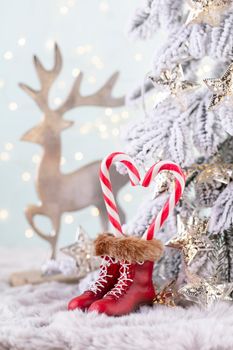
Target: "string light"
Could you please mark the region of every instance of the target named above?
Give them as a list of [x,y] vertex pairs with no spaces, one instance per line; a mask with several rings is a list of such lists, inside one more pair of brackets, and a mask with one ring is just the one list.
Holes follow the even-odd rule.
[[6,51],[4,54],[4,58],[5,60],[9,60],[13,59],[13,53],[10,51]]
[[92,123],[88,122],[89,123],[85,123],[85,124],[81,126],[79,130],[81,134],[87,134],[90,130],[92,126]]
[[99,215],[99,209],[97,207],[93,207],[92,209],[91,207],[91,215],[95,217],[98,217]]
[[97,69],[102,69],[104,66],[102,62],[98,56],[93,56],[91,60],[92,64],[96,66]]
[[8,153],[6,152],[1,152],[0,155],[0,160],[4,161],[8,161],[9,159],[10,158]]
[[121,114],[122,118],[125,119],[129,118],[129,113],[126,111],[122,111]]
[[60,10],[59,10],[62,15],[66,15],[67,14],[69,10],[68,7],[64,6],[60,7]]
[[124,201],[127,202],[131,202],[132,200],[132,195],[130,193],[126,193],[123,197]]
[[48,50],[53,50],[54,46],[54,40],[53,39],[49,39],[47,40],[45,45]]
[[37,154],[34,154],[32,158],[32,162],[36,164],[38,164],[40,162],[41,158],[41,156]]
[[0,209],[0,220],[2,220],[2,221],[7,219],[9,216],[9,212],[5,209]]
[[62,156],[60,161],[60,165],[64,165],[66,162],[66,160],[64,156]]
[[9,110],[13,111],[17,110],[18,106],[16,102],[10,102],[8,106]]
[[109,4],[105,1],[101,1],[99,5],[99,8],[101,12],[105,13],[109,11]]
[[115,114],[111,116],[111,119],[112,123],[118,123],[119,119],[119,115]]
[[73,77],[77,77],[80,73],[80,69],[76,68],[75,67],[72,71],[72,75]]
[[50,233],[50,234],[52,237],[56,236],[56,232],[53,228]]
[[88,82],[92,84],[95,84],[96,82],[96,78],[93,76],[91,76],[88,78]]
[[31,177],[31,174],[29,172],[25,172],[23,173],[22,173],[21,177],[24,182],[26,182],[30,181]]
[[75,4],[75,0],[68,0],[67,3],[67,4],[69,7],[73,7]]
[[62,101],[61,98],[57,97],[55,97],[54,100],[54,104],[57,106],[61,105]]
[[3,88],[5,84],[4,80],[1,79],[0,82],[0,88]]
[[28,238],[32,238],[34,235],[34,233],[32,229],[29,228],[25,230],[25,236]]
[[9,142],[4,145],[5,150],[10,151],[13,149],[14,145],[11,143]]
[[140,62],[138,61],[142,61],[142,54],[140,53],[136,53],[134,56],[135,61]]
[[105,115],[107,116],[111,116],[112,114],[112,109],[110,108],[106,108],[105,111]]
[[207,64],[203,66],[203,70],[205,73],[209,73],[211,70],[211,69],[210,65],[207,65]]
[[22,47],[26,45],[26,38],[24,37],[22,37],[18,39],[18,46],[21,46]]
[[82,160],[84,156],[82,152],[76,152],[74,156],[75,159],[79,161],[80,160]]
[[102,124],[98,125],[98,128],[100,132],[105,132],[107,130],[107,126],[105,124]]
[[89,53],[91,52],[93,48],[92,45],[88,44],[89,45],[85,45],[85,50],[88,54]]
[[72,215],[69,214],[65,216],[64,221],[66,224],[72,224],[74,221],[74,219]]
[[86,51],[85,47],[81,46],[78,46],[76,49],[76,53],[79,55],[81,55],[85,53]]
[[210,72],[212,69],[215,63],[214,64],[214,60],[209,57],[204,57],[201,62],[201,64],[198,69],[196,75],[197,73],[197,75],[200,79],[201,81],[205,76],[205,74]]

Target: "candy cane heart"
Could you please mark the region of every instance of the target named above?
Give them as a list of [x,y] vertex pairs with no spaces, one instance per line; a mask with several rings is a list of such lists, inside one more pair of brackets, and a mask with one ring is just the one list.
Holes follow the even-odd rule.
[[170,161],[160,161],[151,167],[146,174],[141,186],[147,187],[151,184],[158,174],[163,171],[169,171],[174,175],[175,179],[175,186],[169,198],[165,203],[163,207],[158,214],[142,237],[143,239],[147,240],[151,240],[154,236],[161,228],[168,217],[175,207],[183,193],[185,185],[185,178],[184,174],[181,169],[177,164]]
[[100,181],[103,193],[103,195],[108,215],[110,221],[114,228],[116,236],[120,236],[124,234],[123,233],[119,215],[114,196],[110,179],[110,173],[109,171],[112,164],[116,162],[120,162],[125,165],[132,185],[134,186],[140,184],[140,175],[133,161],[130,156],[129,156],[124,153],[119,152],[115,152],[104,158],[101,164],[99,178],[100,176]]

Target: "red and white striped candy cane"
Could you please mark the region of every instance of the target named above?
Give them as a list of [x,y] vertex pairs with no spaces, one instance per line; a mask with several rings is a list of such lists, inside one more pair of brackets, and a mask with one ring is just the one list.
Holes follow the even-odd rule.
[[129,177],[132,185],[134,186],[140,183],[140,175],[130,156],[126,155],[125,153],[119,152],[115,152],[104,158],[101,164],[100,171],[100,181],[103,193],[103,195],[108,215],[109,219],[115,230],[115,235],[120,237],[123,233],[119,216],[117,207],[115,201],[110,180],[109,170],[112,164],[116,162],[121,162],[126,166]]
[[171,213],[178,202],[183,192],[185,185],[185,178],[184,174],[181,169],[177,164],[170,161],[160,161],[151,167],[147,173],[143,181],[142,186],[147,187],[150,185],[153,180],[160,172],[165,171],[170,171],[175,177],[175,187],[170,196],[161,210],[158,214],[142,237],[144,239],[149,240],[153,239],[154,235],[159,231],[168,217],[170,213]]

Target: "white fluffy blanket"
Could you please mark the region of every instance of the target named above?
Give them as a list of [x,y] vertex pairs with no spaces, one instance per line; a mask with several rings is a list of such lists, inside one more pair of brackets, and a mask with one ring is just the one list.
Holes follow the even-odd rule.
[[[233,349],[233,305],[226,303],[219,303],[209,310],[202,310],[197,307],[191,307],[187,309],[179,308],[168,308],[161,306],[150,308],[144,307],[138,312],[127,316],[115,318],[102,315],[84,313],[79,311],[66,312],[67,301],[78,293],[80,286],[51,283],[35,286],[26,286],[15,288],[9,287],[7,283],[8,272],[20,267],[19,260],[14,258],[20,256],[15,252],[9,255],[4,251],[0,250],[1,277],[0,294],[0,349],[25,350],[92,350],[96,349],[129,350],[134,349],[144,350],[148,349],[197,350],[228,350]],[[29,254],[27,255],[28,261],[25,262],[25,254],[20,253],[24,256],[24,262],[29,268]],[[83,289],[86,284],[85,280],[80,284]],[[35,252],[30,257],[35,262]]]

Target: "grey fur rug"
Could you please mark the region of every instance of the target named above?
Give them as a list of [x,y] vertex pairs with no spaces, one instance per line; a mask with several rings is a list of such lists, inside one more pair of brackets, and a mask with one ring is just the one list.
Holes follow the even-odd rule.
[[[162,306],[152,308],[142,307],[139,312],[126,316],[117,318],[101,315],[84,313],[79,311],[66,312],[67,301],[87,285],[87,280],[83,280],[80,286],[51,283],[35,286],[26,286],[15,288],[8,287],[7,278],[10,271],[15,270],[15,266],[19,267],[19,256],[15,252],[9,255],[0,250],[1,277],[0,292],[0,350],[6,349],[19,350],[88,350],[101,349],[124,350],[138,349],[173,350],[210,350],[228,350],[233,349],[233,305],[226,303],[219,303],[209,310],[202,310],[197,307],[192,307],[188,309],[178,308],[166,308]],[[35,262],[35,252],[30,257]],[[29,260],[23,263],[28,266]],[[16,256],[18,262],[16,266]]]

